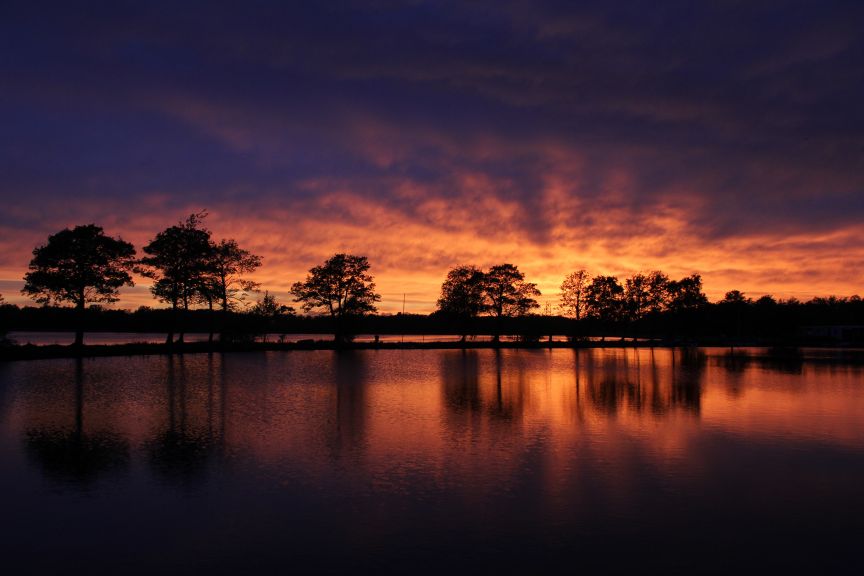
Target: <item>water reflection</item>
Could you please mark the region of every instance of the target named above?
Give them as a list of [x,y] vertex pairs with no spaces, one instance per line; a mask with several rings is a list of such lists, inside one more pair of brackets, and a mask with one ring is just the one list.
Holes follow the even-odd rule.
[[[276,352],[9,363],[0,368],[0,480],[7,493],[21,495],[9,521],[28,524],[30,532],[15,533],[19,544],[55,541],[33,517],[59,517],[57,529],[80,534],[82,552],[121,563],[132,546],[144,572],[180,572],[164,564],[166,556],[213,573],[241,572],[251,556],[262,573],[290,564],[302,572],[428,568],[433,572],[488,569],[540,571],[575,557],[588,572],[649,570],[658,566],[658,549],[678,567],[704,572],[700,563],[717,549],[752,555],[808,542],[822,553],[864,532],[864,421],[864,372],[860,365],[810,364],[806,358],[766,362],[732,356],[727,349],[613,349],[601,350],[412,350]],[[812,544],[808,529],[816,524],[826,537]],[[779,525],[789,529],[775,538]]]
[[[196,371],[190,374],[183,355],[168,357],[165,375],[165,426],[148,445],[150,466],[166,481],[186,486],[191,486],[205,481],[208,466],[212,460],[222,454],[224,443],[224,425],[227,409],[223,378],[219,378],[219,357],[209,353],[204,367],[198,366]],[[217,377],[221,384],[217,390]]]
[[54,417],[48,418],[38,424],[32,423],[25,431],[25,443],[28,454],[39,467],[46,478],[83,486],[89,485],[104,474],[123,471],[129,464],[129,443],[111,430],[86,430],[85,425],[85,380],[83,359],[76,359],[72,372],[73,395],[71,399],[58,397],[69,389],[61,383],[57,383],[57,394],[44,399],[62,411]]
[[453,354],[440,356],[440,364],[442,390],[445,404],[450,411],[457,414],[462,412],[477,413],[481,412],[483,403],[481,398],[480,383],[480,364],[477,350],[463,350]]
[[765,370],[790,374],[802,374],[804,369],[805,357],[801,350],[797,348],[783,349],[772,349],[768,351],[759,351],[755,353],[752,349],[733,349],[717,357],[718,363],[731,372],[743,373],[749,366],[756,366]]
[[[560,351],[571,356],[572,364],[570,371],[561,370],[560,358],[548,351],[488,351],[464,350],[440,355],[440,381],[445,406],[454,413],[475,413],[506,420],[520,420],[538,401],[536,396],[547,391],[548,387],[538,388],[539,383],[565,388],[569,410],[583,418],[586,410],[609,417],[624,412],[641,413],[649,411],[658,416],[679,409],[699,415],[703,385],[708,362],[708,356],[701,350],[682,349],[658,352],[651,350],[609,350],[599,354],[587,350]],[[663,355],[662,361],[657,358],[658,353]]]
[[333,432],[329,439],[328,446],[332,458],[337,459],[344,457],[358,457],[362,455],[365,442],[366,427],[367,381],[365,354],[361,351],[344,350],[332,352],[334,367],[333,385],[335,389],[335,418]]

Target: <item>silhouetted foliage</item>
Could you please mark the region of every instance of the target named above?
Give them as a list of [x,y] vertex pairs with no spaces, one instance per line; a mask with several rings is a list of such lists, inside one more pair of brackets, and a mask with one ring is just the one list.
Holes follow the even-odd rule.
[[561,284],[561,308],[565,314],[574,317],[577,321],[582,318],[585,308],[585,294],[589,281],[589,277],[586,270],[580,269],[568,275]]
[[624,289],[615,276],[601,276],[594,277],[586,289],[586,313],[594,319],[606,322],[612,322],[622,319],[625,307],[624,296]]
[[738,290],[733,290],[726,292],[724,299],[719,304],[744,305],[751,303],[751,301],[749,298],[745,297],[744,293]]
[[305,281],[295,283],[291,289],[296,301],[301,302],[305,311],[323,310],[334,319],[336,326],[334,337],[337,343],[345,342],[346,338],[346,322],[352,318],[376,311],[375,303],[380,301],[380,295],[376,294],[373,278],[368,272],[370,266],[365,256],[357,256],[341,253],[333,256],[322,264],[311,269]]
[[[261,258],[240,247],[234,239],[224,240],[217,242],[210,242],[205,268],[198,299],[212,311],[217,303],[222,311],[221,339],[226,340],[227,312],[245,299],[247,294],[258,291],[261,284],[241,277],[255,271],[261,264]],[[211,326],[209,338],[212,342],[213,335]]]
[[261,257],[241,248],[235,240],[230,239],[221,241],[212,245],[211,264],[212,274],[216,281],[217,294],[222,310],[227,311],[243,300],[247,293],[257,291],[260,286],[257,282],[242,278],[243,275],[251,273],[261,266],[262,261]]
[[281,316],[288,314],[294,314],[294,308],[280,304],[270,292],[266,290],[263,296],[249,311],[259,319],[259,328],[257,332],[262,335],[266,343],[267,333],[275,329],[278,325],[278,321]]
[[470,322],[486,310],[485,293],[485,274],[479,269],[474,266],[460,266],[450,270],[441,288],[441,294],[437,302],[438,309],[441,314],[455,321],[463,340],[465,340]]
[[508,316],[520,316],[526,314],[535,308],[539,308],[539,304],[534,298],[542,295],[534,283],[524,282],[524,274],[515,266],[511,264],[502,264],[491,267],[484,275],[484,289],[487,311],[492,315],[497,317]]
[[25,285],[21,292],[43,304],[58,303],[70,303],[78,310],[81,322],[76,330],[75,345],[83,345],[83,311],[88,303],[117,301],[119,287],[134,285],[130,273],[134,265],[135,250],[131,243],[104,235],[103,228],[90,224],[60,231],[48,237],[48,243],[34,249],[28,272],[24,275]]
[[[170,305],[175,314],[178,308],[188,310],[190,305],[213,288],[212,279],[210,232],[201,224],[207,213],[191,214],[186,220],[159,233],[143,250],[146,256],[140,260],[139,272],[155,281],[150,290],[156,298]],[[173,321],[165,341],[170,344],[173,340],[175,326]],[[178,341],[183,342],[183,330],[181,329]]]
[[702,282],[700,274],[693,274],[677,281],[670,281],[668,284],[668,303],[667,307],[670,311],[677,312],[689,310],[694,310],[704,306],[708,303],[707,298],[702,290]]
[[649,289],[648,277],[642,273],[638,273],[625,280],[624,291],[625,308],[627,317],[634,319],[643,317],[647,310],[650,296]]
[[668,302],[669,280],[668,276],[659,271],[653,271],[646,274],[638,273],[625,280],[624,294],[626,314],[631,319],[639,319],[650,313],[658,313],[664,309]]
[[[491,315],[499,319],[503,317],[516,317],[524,315],[540,306],[535,298],[541,295],[535,284],[524,281],[524,274],[513,264],[502,264],[491,267],[485,274],[483,280],[486,303],[486,311]],[[500,333],[496,330],[494,337],[495,341],[499,341]]]

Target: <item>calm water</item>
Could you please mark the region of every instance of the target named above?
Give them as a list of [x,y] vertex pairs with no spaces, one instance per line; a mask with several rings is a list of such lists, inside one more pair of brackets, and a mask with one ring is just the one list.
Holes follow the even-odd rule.
[[0,364],[0,496],[3,514],[2,569],[5,574],[54,574],[72,566],[81,573],[228,574],[345,573],[723,573],[796,568],[821,573],[861,573],[864,536],[864,380],[861,367],[774,361],[745,362],[727,359],[724,351],[617,350],[383,351],[340,353],[327,351],[15,362]]

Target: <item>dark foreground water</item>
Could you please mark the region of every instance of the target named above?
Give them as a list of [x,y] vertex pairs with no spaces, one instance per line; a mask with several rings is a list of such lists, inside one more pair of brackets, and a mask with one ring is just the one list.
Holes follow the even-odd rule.
[[525,574],[803,572],[861,574],[864,566],[864,374],[860,366],[808,364],[793,358],[750,362],[726,356],[726,351],[600,350],[365,351],[340,354],[328,351],[0,363],[0,501],[2,508],[0,571],[5,574],[157,574],[420,573]]

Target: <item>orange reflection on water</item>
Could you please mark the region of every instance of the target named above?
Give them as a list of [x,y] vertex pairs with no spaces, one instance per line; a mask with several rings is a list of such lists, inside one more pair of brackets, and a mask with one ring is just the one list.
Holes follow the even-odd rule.
[[31,439],[37,459],[75,458],[82,437],[97,444],[105,439],[121,440],[130,458],[143,457],[157,474],[180,475],[221,462],[244,462],[268,474],[315,480],[333,472],[369,475],[372,490],[408,490],[421,479],[441,487],[460,485],[466,498],[484,499],[491,492],[512,490],[528,470],[539,474],[549,498],[561,497],[586,461],[608,491],[624,502],[634,480],[647,469],[673,478],[699,474],[704,460],[699,444],[709,435],[740,436],[750,442],[824,443],[840,447],[861,447],[864,431],[860,416],[864,407],[860,366],[824,367],[805,364],[775,365],[730,359],[724,350],[615,349],[571,350],[531,350],[304,352],[15,363],[6,368],[6,377],[19,385],[3,414],[4,427],[12,434]]

